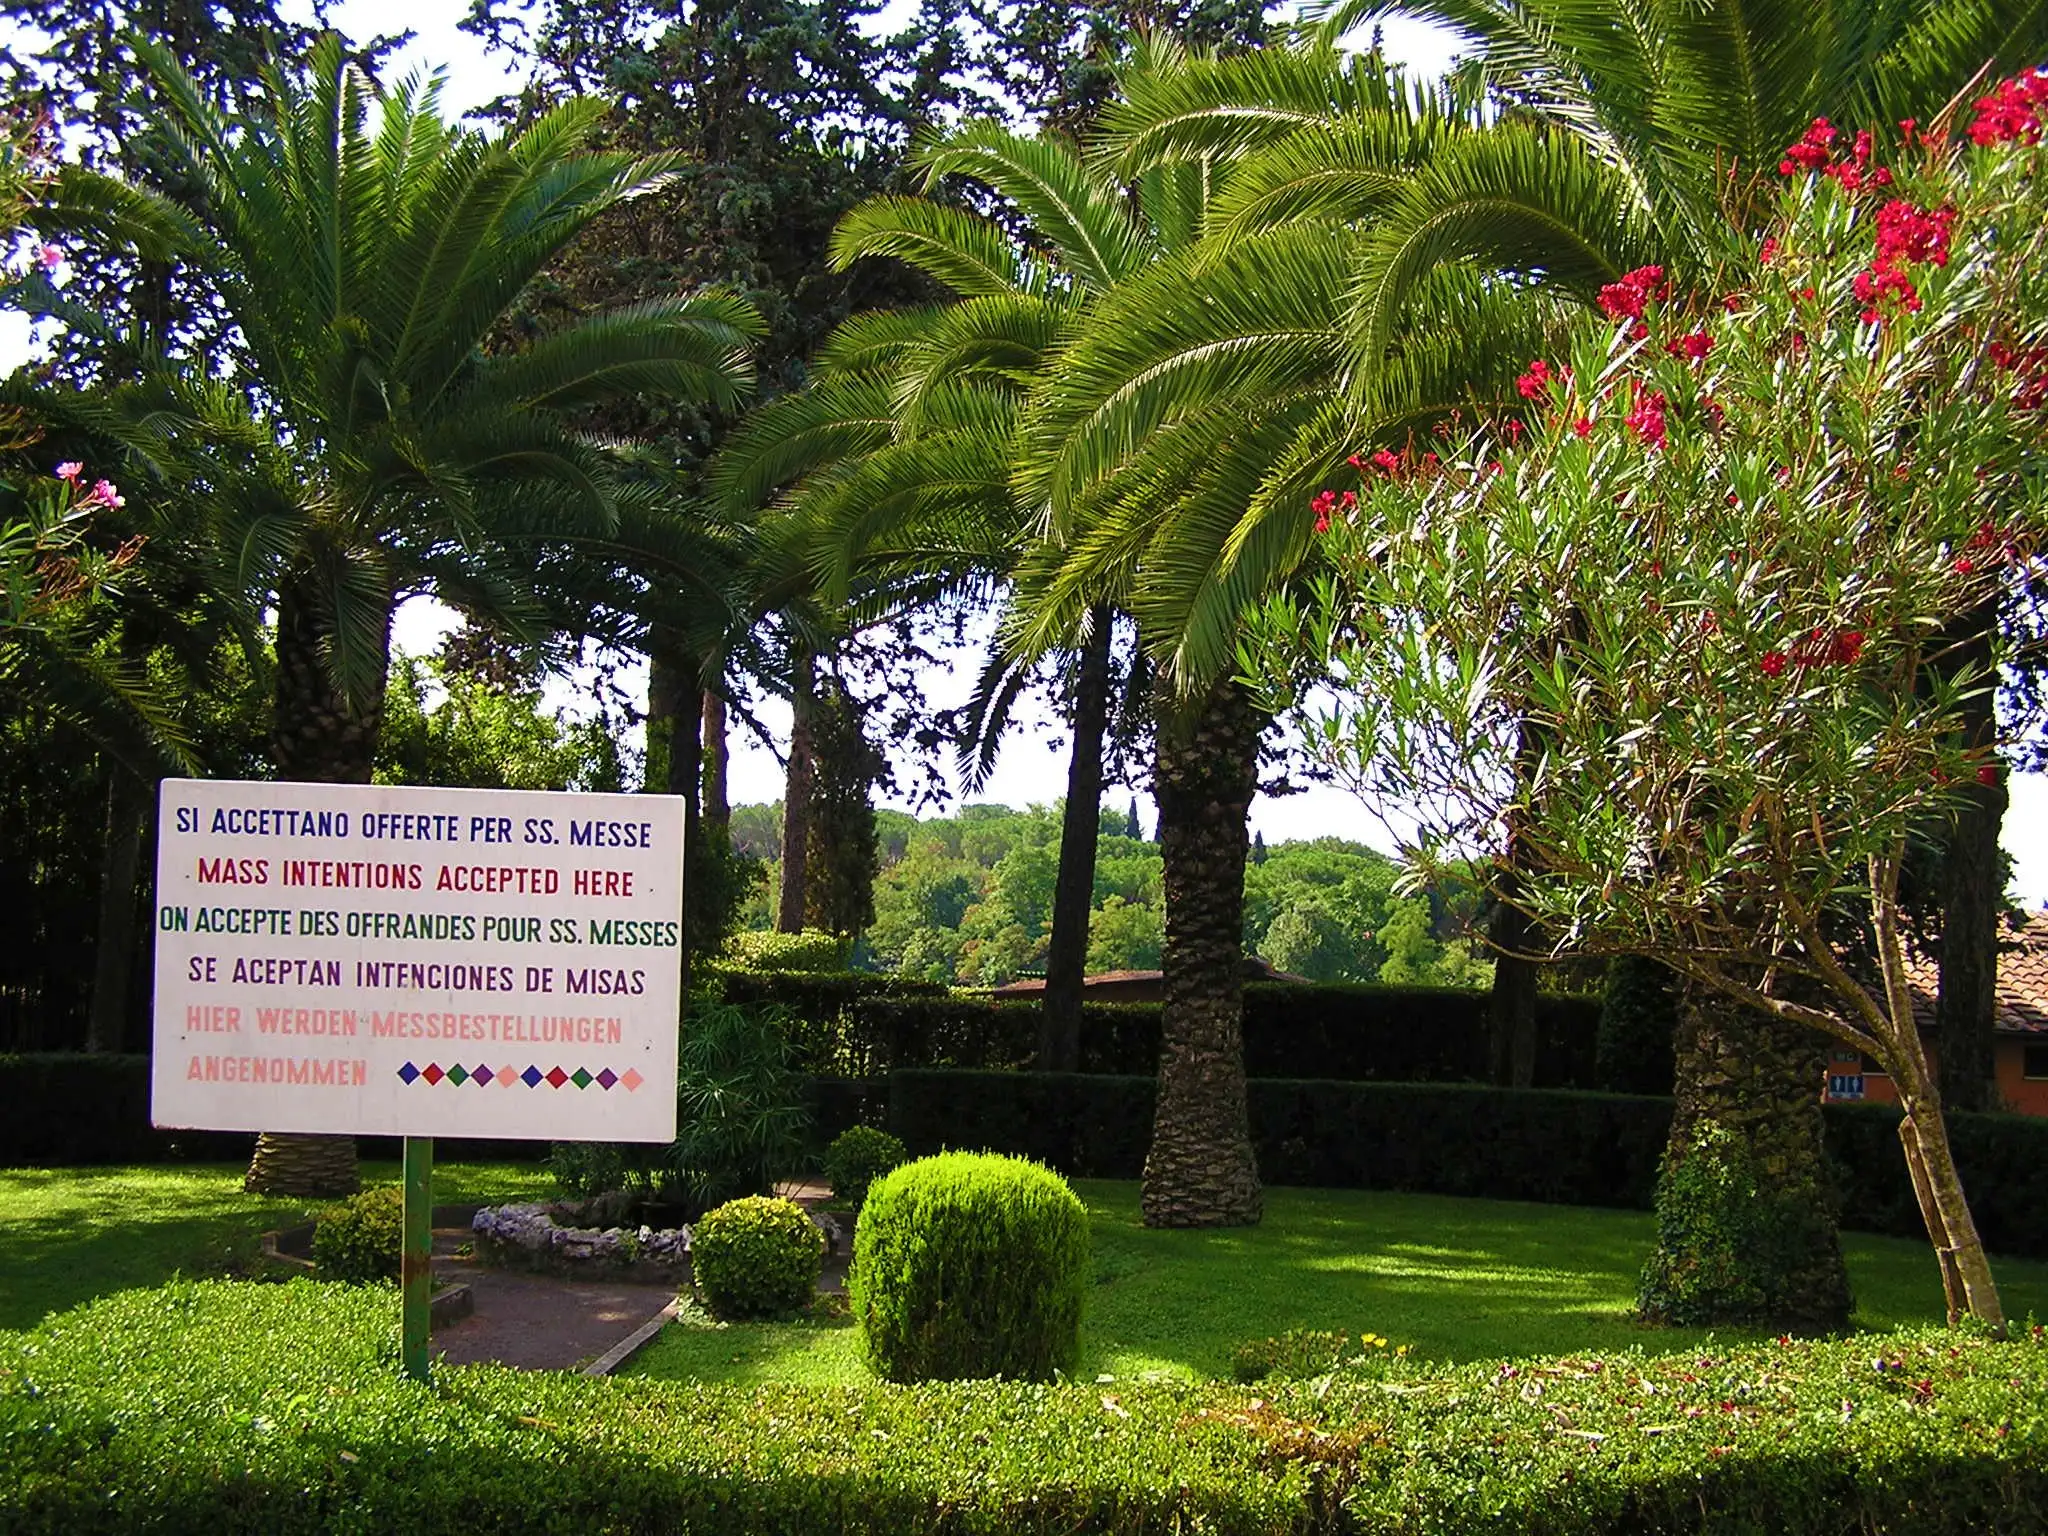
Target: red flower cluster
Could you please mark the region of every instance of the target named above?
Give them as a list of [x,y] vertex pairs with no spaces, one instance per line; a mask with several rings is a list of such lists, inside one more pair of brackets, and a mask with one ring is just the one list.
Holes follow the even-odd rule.
[[1525,399],[1535,400],[1547,397],[1553,382],[1561,376],[1559,371],[1552,370],[1544,360],[1531,360],[1527,371],[1518,376],[1516,382],[1518,393]]
[[1773,650],[1764,655],[1759,661],[1759,669],[1767,676],[1776,678],[1784,673],[1787,663],[1787,657],[1783,651]]
[[1801,169],[1812,171],[1820,170],[1830,163],[1832,156],[1831,147],[1838,134],[1826,117],[1816,117],[1800,140],[1787,149],[1779,167],[1781,175],[1791,176]]
[[1868,131],[1860,131],[1853,138],[1849,155],[1836,160],[1831,149],[1839,133],[1825,117],[1815,119],[1801,139],[1787,149],[1779,167],[1780,174],[1790,177],[1801,171],[1816,172],[1835,180],[1848,192],[1859,192],[1866,183],[1881,187],[1892,185],[1892,173],[1885,167],[1871,167],[1875,139]]
[[1333,514],[1340,510],[1348,511],[1356,507],[1359,498],[1355,492],[1347,490],[1340,494],[1326,488],[1311,499],[1310,508],[1315,517],[1314,531],[1319,534],[1327,532],[1331,524]]
[[1997,91],[1975,102],[1976,115],[1968,134],[1979,146],[2018,142],[2030,145],[2040,142],[2043,109],[2048,107],[2048,71],[2032,68],[2001,84]]
[[1666,395],[1660,392],[1638,392],[1633,408],[1625,418],[1625,424],[1638,440],[1655,449],[1664,448],[1667,440]]
[[1955,210],[1951,208],[1929,211],[1901,199],[1892,199],[1879,211],[1875,241],[1876,251],[1872,264],[1855,278],[1852,289],[1863,306],[1862,317],[1866,323],[1879,323],[1888,297],[1903,311],[1914,312],[1922,307],[1917,289],[1903,268],[1906,263],[1918,262],[1945,267]]
[[1988,349],[1989,358],[1997,368],[2016,375],[2015,402],[2021,410],[2048,410],[2048,345],[2017,349],[1996,341]]
[[1712,348],[1713,340],[1711,334],[1704,330],[1697,330],[1671,338],[1666,345],[1667,354],[1674,356],[1682,356],[1694,361],[1703,360]]
[[1626,319],[1639,322],[1634,333],[1639,338],[1647,332],[1640,324],[1646,305],[1650,302],[1664,299],[1669,291],[1663,267],[1651,264],[1626,273],[1617,282],[1601,286],[1596,299],[1603,312],[1611,319]]
[[1803,668],[1825,665],[1852,665],[1859,659],[1864,645],[1865,633],[1859,629],[1830,633],[1823,628],[1814,627],[1806,638],[1795,644],[1790,654],[1791,664]]

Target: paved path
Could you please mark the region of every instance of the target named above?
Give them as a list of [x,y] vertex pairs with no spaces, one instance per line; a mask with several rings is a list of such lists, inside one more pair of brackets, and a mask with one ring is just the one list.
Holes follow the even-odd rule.
[[[434,1231],[434,1273],[439,1282],[468,1284],[476,1304],[472,1315],[433,1331],[432,1350],[451,1364],[496,1362],[526,1369],[580,1369],[595,1361],[659,1315],[677,1296],[674,1284],[637,1284],[563,1279],[485,1267],[456,1253],[472,1239],[468,1228],[447,1228]],[[828,1255],[820,1284],[827,1291],[843,1289],[847,1259],[841,1254]],[[825,1191],[813,1186],[784,1186],[781,1192],[808,1204],[821,1199]]]

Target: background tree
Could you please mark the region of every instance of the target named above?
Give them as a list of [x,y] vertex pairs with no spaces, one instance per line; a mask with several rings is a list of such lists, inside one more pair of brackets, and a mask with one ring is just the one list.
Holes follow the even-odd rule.
[[[1403,461],[1372,481],[1365,515],[1333,518],[1332,577],[1314,614],[1275,604],[1266,639],[1339,656],[1346,702],[1327,737],[1350,767],[1426,810],[1430,865],[1450,853],[1498,857],[1505,826],[1527,829],[1532,914],[1580,947],[1656,955],[1705,988],[1873,1055],[1894,1075],[1906,1113],[1901,1138],[1953,1311],[2000,1322],[1999,1300],[1955,1168],[1905,976],[1899,882],[1907,838],[1953,783],[1998,771],[1956,733],[1963,694],[1990,681],[1936,667],[1955,617],[1984,602],[2041,531],[2038,337],[2048,325],[2048,293],[2038,275],[2037,149],[2002,147],[2024,133],[2002,95],[1981,105],[1970,148],[1914,143],[1877,178],[1868,144],[1837,160],[1824,144],[1780,199],[1781,222],[1760,254],[1742,227],[1714,309],[1663,309],[1649,276],[1617,318],[1582,333],[1565,367],[1531,368],[1534,424],[1500,422],[1443,465]],[[1547,744],[1540,774],[1510,773],[1520,733],[1502,713],[1528,704]],[[1674,1145],[1664,1184],[1675,1189],[1687,1156]],[[2048,81],[2027,77],[2020,102],[2048,96]],[[1840,906],[1862,884],[1860,912]]]
[[[240,579],[277,610],[272,760],[283,778],[367,783],[381,726],[392,609],[404,590],[436,591],[520,625],[522,576],[542,538],[610,532],[617,515],[599,450],[569,429],[567,413],[638,388],[735,402],[749,380],[743,350],[756,322],[744,303],[724,297],[673,299],[588,318],[519,349],[486,356],[480,350],[516,296],[592,219],[661,178],[665,162],[581,152],[603,108],[566,106],[519,136],[496,140],[446,127],[437,114],[436,87],[401,86],[384,96],[372,135],[370,85],[332,39],[319,44],[304,78],[269,71],[266,102],[238,120],[218,111],[168,56],[150,54],[204,204],[190,225],[190,249],[238,331],[250,365],[243,396],[165,381],[187,412],[167,450],[214,486],[215,539],[243,552]],[[353,1183],[353,1148],[347,1138],[260,1138],[249,1182],[268,1191],[317,1192]],[[406,157],[379,154],[378,143],[408,145]]]

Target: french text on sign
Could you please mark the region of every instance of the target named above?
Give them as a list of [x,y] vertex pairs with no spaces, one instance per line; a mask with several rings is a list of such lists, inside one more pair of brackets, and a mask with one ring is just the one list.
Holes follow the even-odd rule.
[[[560,1140],[661,1141],[673,1140],[681,946],[682,802],[670,797],[167,779],[160,793],[152,1120],[163,1127]],[[461,1062],[412,1055],[435,1040],[465,1042]]]

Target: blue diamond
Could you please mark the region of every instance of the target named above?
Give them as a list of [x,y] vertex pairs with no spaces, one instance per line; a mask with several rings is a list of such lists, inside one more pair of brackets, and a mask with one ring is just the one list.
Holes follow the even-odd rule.
[[415,1081],[422,1073],[408,1060],[398,1071],[397,1075],[408,1085]]
[[531,1065],[520,1075],[520,1079],[530,1088],[536,1087],[544,1079],[537,1067]]

